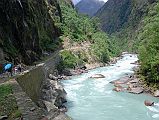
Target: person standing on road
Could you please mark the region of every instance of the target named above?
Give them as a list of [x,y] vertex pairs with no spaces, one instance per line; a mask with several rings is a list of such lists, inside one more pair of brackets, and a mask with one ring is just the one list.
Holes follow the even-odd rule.
[[9,63],[6,63],[4,66],[4,72],[10,72],[11,76],[13,76],[13,64]]

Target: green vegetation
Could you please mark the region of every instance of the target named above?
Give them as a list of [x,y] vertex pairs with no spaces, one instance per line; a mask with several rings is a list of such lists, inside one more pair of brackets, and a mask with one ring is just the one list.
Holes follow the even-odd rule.
[[66,51],[62,51],[61,53],[62,59],[60,66],[60,68],[75,68],[75,67],[80,65],[83,64],[82,58],[81,60],[78,56],[74,56],[76,55],[74,54],[70,51],[64,50]]
[[[110,1],[109,1],[104,5],[104,9],[99,10],[96,16],[100,19],[101,25],[103,30],[108,33],[115,37],[115,42],[116,46],[119,46],[121,51],[127,51],[134,52],[138,52],[139,41],[137,40],[138,34],[139,31],[142,25],[141,22],[146,15],[147,17],[147,14],[149,10],[155,1],[156,0],[150,0],[152,1],[146,0],[122,0],[124,1],[120,1],[120,4],[114,4]],[[110,11],[110,8],[114,8],[112,9]],[[119,2],[119,1],[116,0],[116,2]]]
[[0,88],[0,92],[1,90],[0,95],[1,97],[0,98],[2,97],[6,97],[4,96],[11,94],[12,92],[11,86],[9,85],[1,85]]
[[[120,4],[114,4],[110,1],[108,1],[106,5],[105,3],[104,9],[101,9],[97,14],[102,24],[102,29],[106,32],[110,33],[112,37],[111,40],[111,44],[109,45],[114,45],[110,48],[112,48],[111,53],[115,52],[117,54],[116,49],[113,48],[113,46],[118,46],[117,50],[120,48],[121,51],[126,51],[130,52],[139,53],[139,57],[141,64],[140,70],[142,77],[147,83],[147,84],[151,86],[158,87],[159,89],[159,35],[159,1],[157,0],[124,0],[126,1],[121,1]],[[110,8],[114,8],[111,11]]]
[[[144,26],[141,31],[138,38],[141,42],[142,41],[140,44],[141,46],[139,48],[139,58],[141,62],[141,71],[144,76],[145,76],[145,80],[149,83],[154,84],[158,84],[159,82],[159,2],[157,5],[153,7],[154,8],[150,10],[147,17],[144,19],[143,26]],[[157,85],[158,87],[159,89],[159,85]]]
[[92,37],[94,44],[92,45],[93,51],[98,58],[100,62],[107,63],[109,61],[110,55],[108,49],[108,43],[109,39],[107,35],[105,34],[107,33],[97,32],[95,33],[94,33]]
[[8,115],[9,119],[8,117],[8,120],[12,120],[16,118],[21,116],[21,112],[19,111],[17,106],[16,101],[12,93],[12,89],[11,85],[0,85],[0,116],[3,115]]
[[[158,86],[159,80],[159,33],[159,3],[157,2],[156,2],[153,4],[149,4],[145,2],[143,3],[148,5],[144,6],[143,6],[141,10],[143,14],[142,16],[139,16],[136,11],[137,11],[136,8],[140,7],[140,4],[136,3],[136,1],[134,2],[137,4],[134,4],[132,13],[131,14],[132,17],[131,18],[127,24],[129,26],[126,28],[121,29],[120,32],[116,32],[114,35],[116,36],[116,42],[117,46],[120,46],[121,50],[125,50],[137,53],[139,53],[139,58],[141,65],[140,70],[142,77],[142,78],[147,84],[147,85],[155,88],[159,88],[159,84]],[[136,17],[135,15],[136,13]]]
[[95,21],[94,21],[87,16],[77,14],[76,10],[72,8],[73,7],[65,4],[67,3],[62,2],[61,5],[61,7],[63,15],[63,22],[62,29],[64,36],[70,37],[70,39],[76,42],[80,42],[90,39],[90,37],[96,30]]
[[[96,18],[90,18],[87,16],[79,14],[76,11],[72,6],[63,1],[61,1],[60,6],[61,6],[63,21],[63,23],[61,27],[62,28],[63,36],[60,38],[69,38],[70,41],[71,39],[71,43],[76,43],[81,44],[79,43],[86,42],[91,43],[91,47],[90,51],[91,57],[95,56],[96,57],[95,59],[99,62],[107,63],[109,61],[110,57],[119,54],[119,48],[115,46],[114,41],[111,41],[107,34],[101,31],[98,26],[99,26],[99,20]],[[82,52],[74,53],[70,51],[65,51],[60,55],[62,55],[63,61],[62,66],[64,66],[70,68],[74,68],[75,66],[79,66],[84,63],[87,62],[88,62],[88,56],[84,53]]]

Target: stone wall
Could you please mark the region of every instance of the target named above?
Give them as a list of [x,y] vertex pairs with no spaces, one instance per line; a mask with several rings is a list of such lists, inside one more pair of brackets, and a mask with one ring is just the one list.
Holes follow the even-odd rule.
[[27,72],[24,72],[23,75],[20,76],[16,78],[17,82],[19,83],[22,88],[33,101],[36,102],[38,101],[41,95],[41,90],[43,82],[47,79],[49,73],[54,71],[56,66],[56,64],[57,66],[60,60],[60,55],[59,57],[58,52],[56,53],[51,57],[43,64],[40,64],[35,67]]
[[43,67],[41,66],[39,66],[35,68],[26,73],[23,74],[25,75],[22,75],[16,79],[18,83],[19,83],[23,90],[24,91],[25,91],[30,98],[35,102],[37,102],[40,96],[40,90],[42,82],[45,80],[45,75],[43,71]]
[[53,74],[56,67],[61,60],[61,58],[59,54],[59,51],[58,51],[54,53],[54,55],[47,60],[46,60],[44,65],[43,66],[43,70],[45,74],[45,78],[49,78],[48,77],[49,74]]

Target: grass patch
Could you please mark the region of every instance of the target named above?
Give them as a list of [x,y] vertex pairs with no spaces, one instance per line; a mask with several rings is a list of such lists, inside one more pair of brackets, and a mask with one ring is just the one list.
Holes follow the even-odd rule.
[[9,116],[8,117],[8,120],[12,120],[16,118],[21,116],[21,112],[18,110],[18,106],[17,105],[16,100],[12,93],[12,86],[8,84],[6,85],[0,85],[0,116],[5,115]]
[[22,114],[20,110],[16,110],[13,114],[12,112],[11,118],[18,118],[22,116]]
[[11,85],[1,85],[0,88],[0,100],[2,96],[3,97],[4,97],[12,93],[12,90]]

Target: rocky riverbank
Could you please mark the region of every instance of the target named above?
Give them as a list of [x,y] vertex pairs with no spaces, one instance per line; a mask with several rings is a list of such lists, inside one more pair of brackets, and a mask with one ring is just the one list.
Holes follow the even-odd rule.
[[[84,66],[80,68],[72,70],[63,70],[63,72],[61,73],[57,70],[56,69],[50,74],[49,74],[47,79],[43,82],[42,89],[41,100],[39,102],[39,106],[44,109],[44,110],[46,113],[46,117],[43,117],[47,120],[47,119],[52,120],[56,120],[57,117],[57,120],[70,120],[71,118],[66,115],[65,112],[67,112],[67,108],[64,105],[65,102],[67,102],[66,97],[67,94],[63,87],[60,83],[60,80],[64,80],[69,79],[69,76],[78,75],[83,74],[81,73],[86,73],[89,71],[87,70],[93,69],[95,68],[104,66],[104,64],[92,64],[91,67],[88,67]],[[115,58],[111,60],[109,64],[112,64],[116,62],[116,61],[121,58]]]
[[147,85],[143,80],[142,81],[138,72],[139,68],[139,62],[136,62],[131,64],[136,64],[136,67],[134,67],[134,74],[121,78],[121,79],[110,82],[111,83],[114,85],[113,91],[120,92],[126,92],[134,94],[139,94],[143,93],[150,94],[155,97],[159,97],[159,90],[155,89],[152,87],[147,86]]
[[49,76],[52,78],[50,79],[61,80],[66,80],[70,78],[70,76],[79,75],[83,74],[84,73],[88,73],[88,71],[96,68],[101,67],[108,66],[114,64],[120,59],[124,56],[121,55],[120,57],[115,57],[110,59],[110,60],[107,64],[105,63],[101,63],[99,62],[98,64],[98,62],[90,64],[84,64],[86,65],[79,68],[73,69],[65,69],[61,72],[59,72],[59,74],[54,76],[54,75]]
[[[119,92],[126,92],[134,94],[148,93],[151,91],[146,91],[148,90],[144,87],[144,83],[140,80],[139,75],[136,74],[139,68],[139,63],[138,62],[132,63],[130,63],[136,65],[133,69],[135,72],[135,74],[129,75],[118,80],[117,80],[110,82],[114,85],[114,89],[112,90]],[[70,79],[67,77],[75,75],[80,75],[80,74],[88,72],[88,68],[84,66],[84,67],[73,70],[69,70],[63,71],[65,72],[61,74],[63,75],[56,74],[56,75],[51,74],[49,75],[49,79],[54,83],[53,81],[57,81],[65,79]],[[112,59],[110,63],[108,64],[111,65],[115,64],[118,60],[122,58],[122,57],[123,56]],[[61,104],[60,105],[61,107],[63,112],[67,111],[67,108]],[[94,68],[90,68],[93,69],[98,67],[92,67]],[[102,78],[105,76],[99,76]],[[156,94],[154,96],[158,97],[156,95]],[[100,75],[98,74],[97,74],[98,76]],[[93,77],[96,78],[96,77],[97,76]],[[97,66],[100,67],[102,66]],[[65,98],[64,96],[63,98]]]
[[48,79],[43,82],[42,89],[41,101],[39,102],[39,106],[44,109],[47,115],[46,116],[44,120],[70,120],[72,119],[65,114],[65,113],[67,110],[67,108],[62,104],[68,101],[66,99],[66,94],[67,94],[63,87],[57,79],[51,78],[51,76],[54,76],[50,74]]

